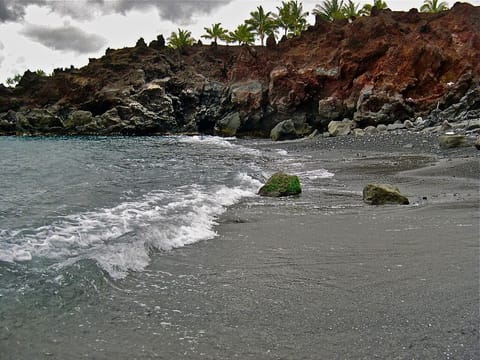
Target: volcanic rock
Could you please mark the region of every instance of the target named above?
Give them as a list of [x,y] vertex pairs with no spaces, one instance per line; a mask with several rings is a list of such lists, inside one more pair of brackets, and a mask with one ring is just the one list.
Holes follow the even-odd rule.
[[467,144],[467,140],[465,136],[463,135],[444,135],[439,137],[439,145],[440,147],[445,149],[459,147],[468,145]]
[[[141,38],[135,47],[107,50],[104,57],[90,60],[88,65],[79,69],[56,69],[50,77],[27,70],[15,88],[0,86],[0,134],[11,134],[13,127],[20,134],[156,134],[181,132],[222,133],[223,125],[234,114],[233,128],[236,136],[250,135],[265,136],[282,120],[292,119],[299,130],[297,119],[304,119],[302,128],[324,132],[330,122],[347,118],[354,119],[356,128],[393,124],[421,117],[425,121],[409,129],[419,130],[429,126],[438,126],[446,119],[455,129],[455,123],[480,118],[480,26],[480,7],[457,2],[451,9],[438,14],[376,10],[371,13],[375,16],[363,16],[347,21],[328,22],[319,19],[299,36],[275,42],[272,36],[267,41],[268,46],[207,46],[197,44],[179,51],[166,47],[164,38],[160,35],[147,46]],[[86,111],[92,114],[92,121],[84,114],[71,115],[76,111]],[[5,116],[11,110],[16,116]]]
[[395,204],[408,205],[409,201],[408,198],[401,194],[398,188],[394,186],[387,184],[368,184],[363,190],[363,200],[368,203],[374,205]]
[[352,130],[355,126],[355,122],[351,120],[347,119],[342,120],[344,121],[331,121],[328,125],[328,132],[329,132],[331,136],[337,136],[346,135],[350,134]]
[[286,120],[279,123],[271,130],[270,134],[270,138],[274,141],[294,139],[298,137],[298,135],[296,131],[294,122],[290,119]]

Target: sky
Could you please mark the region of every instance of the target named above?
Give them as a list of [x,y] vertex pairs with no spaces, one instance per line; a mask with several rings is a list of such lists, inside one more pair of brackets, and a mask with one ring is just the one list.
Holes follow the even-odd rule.
[[[275,11],[281,4],[280,0],[257,1],[253,0],[0,0],[0,83],[28,69],[33,71],[39,69],[49,74],[56,68],[79,67],[88,64],[88,58],[101,58],[107,48],[120,48],[134,46],[139,38],[143,37],[147,44],[161,33],[167,40],[171,33],[179,28],[190,30],[195,38],[199,39],[204,32],[204,27],[210,27],[213,23],[220,22],[224,28],[232,30],[249,17],[249,13],[262,5],[266,11]],[[412,8],[419,8],[424,0],[386,0],[391,9],[407,11]],[[305,11],[310,11],[323,0],[300,0]],[[468,0],[472,5],[480,6],[480,0]],[[373,1],[356,1],[363,5]],[[314,20],[311,15],[308,22],[313,24]],[[456,1],[447,1],[451,7]]]

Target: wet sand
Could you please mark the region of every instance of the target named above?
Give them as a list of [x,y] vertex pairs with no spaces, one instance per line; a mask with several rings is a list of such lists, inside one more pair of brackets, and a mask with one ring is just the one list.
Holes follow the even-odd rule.
[[[402,140],[410,145],[391,143],[394,138],[377,142],[368,149],[364,148],[365,139],[354,140],[347,144],[328,139],[312,144],[290,144],[290,151],[299,151],[321,162],[336,174],[331,183],[337,182],[338,191],[326,186],[324,191],[287,200],[263,200],[254,205],[237,208],[229,212],[219,228],[220,238],[206,244],[212,257],[221,261],[220,267],[234,274],[229,277],[231,301],[215,324],[216,328],[227,325],[233,319],[242,319],[235,331],[239,342],[224,345],[236,349],[224,352],[225,358],[240,357],[292,359],[479,359],[479,159],[475,149],[440,151],[434,145],[416,152],[415,147],[426,147],[420,136]],[[410,198],[411,206],[370,206],[362,203],[361,189],[369,181],[394,183]],[[224,255],[212,255],[213,243],[217,246],[227,244]],[[219,353],[211,358],[224,357]]]

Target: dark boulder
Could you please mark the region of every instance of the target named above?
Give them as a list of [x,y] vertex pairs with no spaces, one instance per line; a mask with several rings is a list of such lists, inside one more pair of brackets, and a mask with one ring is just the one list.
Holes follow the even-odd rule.
[[387,184],[368,184],[363,190],[363,200],[368,203],[374,205],[395,204],[408,205],[409,201],[407,197],[401,194],[399,189],[397,187]]

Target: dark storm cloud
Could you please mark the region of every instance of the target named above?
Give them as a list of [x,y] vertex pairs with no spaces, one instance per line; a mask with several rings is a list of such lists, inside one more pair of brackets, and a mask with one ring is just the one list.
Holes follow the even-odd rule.
[[39,5],[41,6],[46,4],[46,0],[0,0],[0,22],[12,21],[16,21],[22,18],[25,14],[25,8],[30,5]]
[[76,19],[83,19],[92,17],[97,13],[109,14],[116,13],[125,14],[131,10],[146,11],[150,9],[157,9],[161,17],[166,20],[187,22],[191,20],[192,16],[198,14],[206,14],[219,7],[229,3],[233,0],[80,0],[70,1],[48,0],[0,0],[0,22],[13,21],[21,20],[25,14],[26,7],[30,5],[35,5],[47,7],[53,11],[64,15],[68,15]]
[[89,34],[78,28],[69,25],[65,25],[61,27],[54,27],[39,25],[28,25],[20,32],[31,40],[38,42],[47,47],[55,50],[66,51],[71,51],[80,54],[85,54],[95,52],[99,50],[106,44],[106,40],[102,37],[94,34]]
[[[140,10],[154,7],[157,8],[162,18],[173,21],[187,21],[191,19],[193,15],[200,14],[207,14],[216,8],[228,4],[232,0],[160,0],[139,0],[135,1],[129,0],[118,0],[113,5],[115,11],[123,14],[134,9]],[[106,5],[108,5],[109,1],[105,1],[99,0]]]

